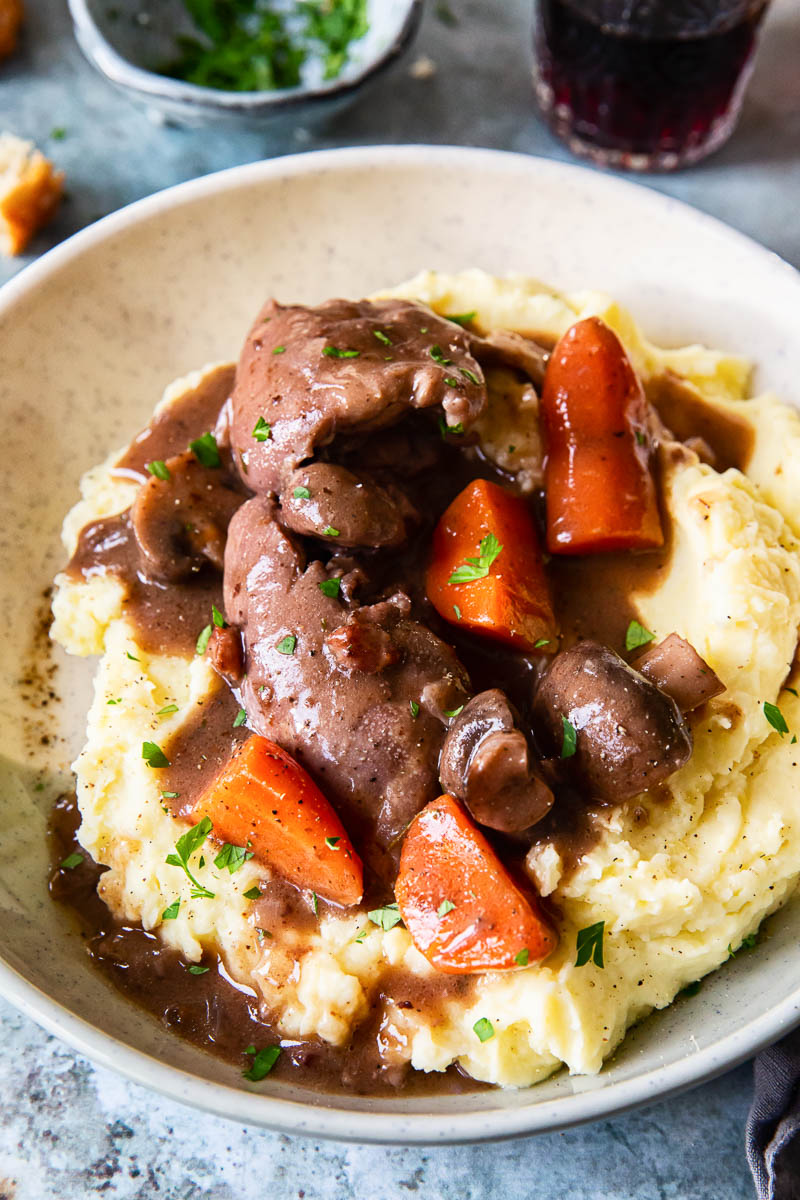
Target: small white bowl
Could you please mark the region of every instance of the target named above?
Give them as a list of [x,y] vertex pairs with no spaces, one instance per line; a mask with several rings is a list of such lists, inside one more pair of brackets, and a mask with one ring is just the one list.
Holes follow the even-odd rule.
[[51,678],[37,608],[46,609],[45,589],[65,560],[58,533],[65,512],[76,501],[79,477],[144,424],[167,382],[206,362],[237,356],[253,315],[269,294],[286,302],[362,296],[428,267],[532,274],[562,289],[603,288],[632,310],[650,337],[668,346],[697,341],[744,354],[757,363],[756,387],[772,388],[800,409],[800,275],[763,248],[708,217],[651,190],[576,166],[483,150],[436,147],[382,147],[326,152],[255,163],[175,187],[111,215],[45,255],[0,290],[0,406],[5,470],[0,497],[0,603],[4,634],[0,648],[0,941],[0,994],[96,1062],[182,1101],[239,1121],[309,1135],[401,1144],[477,1140],[551,1130],[659,1099],[734,1065],[800,1021],[800,953],[797,898],[777,915],[755,951],[731,961],[705,980],[702,991],[639,1023],[598,1077],[558,1075],[524,1092],[486,1090],[464,1095],[372,1097],[314,1092],[301,1077],[246,1086],[238,1070],[177,1037],[117,991],[92,965],[68,914],[48,898],[45,823],[52,798],[70,785],[69,764],[82,744],[95,664],[56,654]]
[[339,77],[325,81],[318,60],[310,59],[303,70],[303,80],[297,87],[262,91],[238,92],[199,86],[168,77],[151,68],[157,63],[168,61],[175,52],[175,34],[194,32],[181,0],[151,0],[150,10],[137,0],[68,0],[78,43],[88,60],[112,83],[153,114],[177,123],[194,125],[209,122],[261,127],[268,122],[312,123],[351,103],[363,86],[375,78],[408,48],[420,24],[424,0],[368,0],[369,32],[355,45]]

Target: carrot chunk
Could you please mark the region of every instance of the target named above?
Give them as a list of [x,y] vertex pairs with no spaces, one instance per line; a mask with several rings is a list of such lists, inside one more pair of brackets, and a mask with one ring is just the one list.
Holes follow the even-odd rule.
[[257,861],[263,862],[292,883],[336,903],[347,906],[359,903],[363,893],[363,865],[333,807],[301,766],[279,746],[255,734],[240,747],[197,803],[195,816],[208,816],[213,824],[213,834],[218,840],[249,847]]
[[581,554],[660,547],[664,541],[651,465],[652,448],[647,426],[647,406],[643,389],[617,336],[601,319],[594,317],[577,322],[561,338],[550,357],[540,402],[547,450],[545,477],[547,512],[547,549],[554,554]]
[[439,614],[454,625],[480,633],[525,650],[533,650],[537,643],[547,642],[555,650],[556,626],[536,530],[527,502],[484,479],[476,479],[461,492],[443,514],[433,535],[432,556],[426,577],[427,595]]
[[556,935],[539,910],[534,894],[522,893],[488,842],[452,796],[446,794],[427,804],[410,825],[404,842],[396,885],[396,897],[403,919],[415,945],[434,967],[445,973],[459,974],[522,967],[546,957],[557,945]]

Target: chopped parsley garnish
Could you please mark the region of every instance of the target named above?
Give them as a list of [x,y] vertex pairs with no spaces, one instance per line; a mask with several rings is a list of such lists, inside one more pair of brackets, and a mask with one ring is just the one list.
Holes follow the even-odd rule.
[[176,899],[162,912],[162,920],[171,920],[177,918],[179,911],[181,902],[180,899]]
[[256,1048],[254,1044],[250,1044],[249,1046],[244,1049],[244,1054],[249,1055],[256,1055]]
[[769,702],[764,702],[763,707],[764,715],[771,726],[782,736],[789,732],[789,728],[781,711],[776,705]]
[[443,710],[443,715],[448,718],[451,719],[456,717],[463,711],[464,705],[462,705],[452,710]]
[[170,471],[163,460],[154,460],[144,465],[147,471],[154,476],[163,481],[169,481],[171,477]]
[[459,422],[452,425],[447,424],[443,417],[439,415],[438,422],[440,434],[443,440],[449,435],[458,435],[463,434],[463,423]]
[[758,942],[758,933],[752,933],[743,938],[738,949],[734,950],[730,944],[727,946],[729,959],[739,954],[753,949]]
[[208,624],[201,632],[198,637],[196,644],[196,653],[199,655],[203,655],[207,647],[212,634],[212,625]]
[[488,576],[490,567],[501,552],[503,547],[493,533],[489,533],[480,540],[478,557],[467,558],[466,563],[456,568],[451,575],[448,581],[449,584],[461,584],[475,581]]
[[367,914],[370,921],[385,931],[389,931],[402,921],[398,903],[392,903],[371,911]]
[[459,368],[462,375],[475,385],[480,385],[480,379],[471,369],[465,368]]
[[221,870],[227,869],[231,875],[240,869],[245,863],[253,857],[253,852],[244,847],[225,843],[214,860],[214,866]]
[[440,365],[451,365],[452,360],[446,357],[441,347],[437,344],[436,344],[430,348],[429,353],[432,359]]
[[416,719],[418,717],[420,710],[420,706],[418,702],[412,699],[409,703],[410,710],[412,718]]
[[326,346],[322,352],[324,356],[342,359],[348,359],[360,356],[360,351],[352,349],[343,349],[332,346]]
[[562,715],[562,744],[560,756],[563,760],[572,756],[576,753],[577,745],[577,732],[575,728],[567,718]]
[[257,1082],[266,1077],[273,1068],[281,1053],[280,1046],[269,1046],[261,1049],[255,1056],[251,1067],[247,1070],[242,1072],[243,1076],[250,1081]]
[[537,649],[549,644],[550,644],[551,639],[543,638],[538,638],[534,644],[534,648]]
[[312,910],[315,915],[318,915],[319,910],[318,897],[316,892],[312,891],[311,896],[311,904]]
[[462,618],[462,613],[460,607],[454,603],[453,607],[454,613],[459,622]]
[[[473,311],[464,313],[447,315],[445,319],[462,326],[468,324],[474,320],[476,316],[476,311]],[[441,9],[444,6],[440,5]]]
[[339,836],[333,837],[329,836],[325,838],[325,845],[332,849],[335,848],[340,840]]
[[178,798],[181,793],[174,791],[162,791],[160,794],[162,798],[169,799]]
[[366,937],[369,931],[367,926],[355,937],[354,941],[358,944],[362,944]]
[[114,699],[107,699],[106,704],[110,706],[117,705],[121,703],[121,697]]
[[318,586],[323,595],[330,598],[338,598],[340,591],[341,581],[339,577],[336,577],[319,582]]
[[252,432],[253,438],[259,442],[263,442],[271,438],[271,426],[263,416],[259,416]]
[[177,704],[172,703],[162,707],[162,708],[157,711],[156,715],[159,716],[167,715],[179,711]]
[[625,647],[626,651],[631,651],[647,644],[654,640],[655,635],[635,620],[631,620],[626,631],[625,642]]
[[481,1043],[485,1042],[494,1036],[495,1031],[491,1021],[488,1018],[482,1017],[473,1025],[473,1030]]
[[444,384],[450,387],[459,387],[459,381],[451,376],[447,376],[449,377],[445,377]]
[[301,81],[301,67],[307,55],[307,49],[295,40],[286,26],[286,15],[249,0],[183,0],[199,36],[178,36],[178,56],[159,67],[162,73],[201,86],[234,91],[256,91],[297,86]]
[[255,886],[250,889],[244,893],[244,898],[251,900],[256,900],[260,898],[262,894],[261,890],[256,886]]
[[69,870],[73,870],[84,861],[84,855],[77,852],[73,852],[63,859],[60,865],[62,869]]
[[247,719],[247,714],[245,708],[239,708],[239,709],[233,722],[233,728],[237,728],[243,725]]
[[523,967],[527,966],[529,962],[529,948],[522,948],[515,956],[514,960],[517,965]]
[[328,524],[322,531],[323,536],[337,537],[340,535],[340,531]]
[[381,330],[373,330],[373,336],[380,342],[385,345],[392,345],[391,339]]
[[304,486],[299,486],[294,488],[293,493],[294,498],[299,499],[309,499],[311,495],[310,490]]
[[272,939],[272,933],[265,929],[257,926],[256,932],[259,943],[263,942],[264,939]]
[[603,951],[604,921],[600,921],[577,932],[577,951],[576,966],[582,966],[591,961],[600,968],[604,967]]
[[295,651],[297,640],[296,635],[287,635],[279,641],[276,647],[277,651],[284,655],[293,655]]
[[147,763],[149,767],[156,769],[162,769],[170,766],[170,763],[163,751],[156,743],[149,741],[144,741],[142,745],[142,757]]
[[206,973],[209,971],[209,967],[195,964],[191,964],[188,968],[189,973],[193,975],[201,975]]
[[798,697],[798,691],[792,687],[787,686],[782,689],[796,697]]
[[217,607],[216,605],[212,604],[212,621],[214,626],[218,628],[227,628],[227,623],[223,614]]
[[285,345],[280,345],[273,348],[272,353],[274,355],[279,355],[284,353],[286,349]]
[[221,460],[215,436],[212,432],[207,432],[189,443],[189,448],[201,465],[210,468],[220,468]]
[[639,430],[635,430],[635,439],[637,444],[641,446],[646,444],[646,438],[643,432]]
[[140,660],[139,658],[133,655],[128,651],[126,651],[126,657],[130,660],[138,663]]
[[306,35],[321,45],[324,52],[325,80],[333,79],[339,75],[348,58],[350,44],[364,36],[370,27],[367,12],[367,0],[339,0],[334,5],[328,0],[312,0],[301,5],[307,17]]
[[213,828],[212,821],[205,815],[198,824],[192,827],[177,840],[174,853],[169,854],[165,860],[167,864],[179,867],[184,871],[192,885],[190,894],[192,898],[214,898],[214,894],[196,880],[191,871],[188,864],[191,857],[203,844]]
[[54,141],[62,141],[66,138],[67,132],[66,127],[54,127],[50,133],[50,139]]
[[448,899],[444,899],[437,910],[437,916],[441,918],[456,908],[455,904]]

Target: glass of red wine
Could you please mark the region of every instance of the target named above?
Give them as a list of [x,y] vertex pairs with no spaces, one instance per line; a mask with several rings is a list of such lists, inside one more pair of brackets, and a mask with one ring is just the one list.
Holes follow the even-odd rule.
[[635,170],[670,170],[693,163],[720,147],[733,130],[752,67],[757,33],[769,0],[538,0],[535,33],[535,85],[537,100],[552,129],[576,153],[599,164]]

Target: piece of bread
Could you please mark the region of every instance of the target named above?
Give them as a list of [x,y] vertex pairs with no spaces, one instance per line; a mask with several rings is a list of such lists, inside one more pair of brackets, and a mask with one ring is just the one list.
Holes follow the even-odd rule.
[[35,233],[54,217],[62,197],[64,176],[31,142],[25,141],[9,133],[0,133],[0,244],[7,254],[14,255],[21,253]]
[[10,56],[16,51],[18,33],[23,21],[24,13],[22,0],[0,0],[0,60]]

